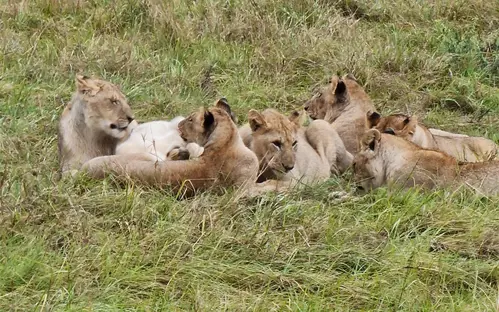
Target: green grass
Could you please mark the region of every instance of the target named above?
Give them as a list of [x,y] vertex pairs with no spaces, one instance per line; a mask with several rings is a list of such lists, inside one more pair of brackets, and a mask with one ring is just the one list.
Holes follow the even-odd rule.
[[490,311],[498,309],[499,253],[499,198],[481,198],[467,191],[450,192],[390,191],[382,189],[355,200],[338,202],[328,196],[331,191],[350,190],[349,176],[333,179],[324,185],[286,195],[275,195],[249,200],[236,199],[231,192],[221,196],[206,194],[179,202],[167,191],[86,179],[57,181],[57,120],[74,89],[74,75],[79,72],[99,76],[121,85],[140,121],[170,118],[211,103],[219,96],[226,96],[242,122],[250,108],[274,107],[284,112],[300,107],[318,84],[323,83],[333,74],[352,72],[365,87],[381,113],[399,111],[417,114],[428,125],[499,140],[499,14],[496,1],[278,0],[212,0],[20,1],[0,0],[0,310],[111,311],[191,310],[396,311]]

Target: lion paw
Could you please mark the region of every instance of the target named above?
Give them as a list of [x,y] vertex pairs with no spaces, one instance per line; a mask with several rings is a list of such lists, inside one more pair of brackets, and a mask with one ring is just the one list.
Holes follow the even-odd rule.
[[187,151],[188,150],[190,157],[191,158],[196,158],[200,157],[203,153],[204,152],[204,148],[201,146],[195,143],[188,143],[186,147]]
[[185,148],[180,147],[178,148],[172,149],[171,151],[167,153],[166,157],[170,160],[185,160],[189,159],[190,155],[189,151]]

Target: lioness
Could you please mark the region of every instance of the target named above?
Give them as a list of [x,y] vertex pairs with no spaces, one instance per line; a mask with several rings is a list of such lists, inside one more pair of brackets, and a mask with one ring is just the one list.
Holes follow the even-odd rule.
[[292,180],[307,183],[324,180],[330,177],[331,173],[336,174],[344,172],[351,163],[354,157],[345,149],[343,142],[330,124],[323,120],[315,120],[306,128],[302,128],[299,123],[300,115],[297,111],[288,118],[273,109],[267,109],[260,113],[255,110],[250,110],[248,114],[249,125],[242,126],[239,130],[245,144],[257,155],[260,165],[260,174],[257,182],[272,180]]
[[59,159],[61,172],[79,169],[83,163],[95,157],[114,154],[117,144],[128,137],[131,131],[137,124],[125,97],[116,85],[106,81],[90,78],[80,75],[76,75],[76,90],[63,112],[59,123],[58,136]]
[[453,157],[439,151],[424,149],[409,141],[393,135],[381,133],[376,129],[371,129],[365,133],[361,140],[361,147],[359,153],[355,156],[353,164],[355,180],[358,184],[359,191],[364,192],[381,186],[385,184],[393,185],[393,184],[405,187],[420,186],[424,188],[444,187],[448,186],[457,187],[464,185],[468,186],[487,195],[494,195],[499,194],[499,161],[491,161],[480,163],[460,163]]
[[342,139],[347,150],[353,154],[357,153],[359,139],[367,129],[365,121],[365,116],[368,111],[374,111],[374,106],[371,100],[364,90],[351,75],[347,75],[342,78],[337,76],[333,76],[330,83],[322,88],[314,97],[306,102],[304,108],[312,119],[323,119],[332,124],[334,128]]
[[148,185],[171,185],[176,192],[180,190],[186,195],[191,195],[197,191],[213,188],[225,188],[231,186],[240,186],[244,185],[250,187],[255,183],[258,170],[258,160],[255,154],[245,146],[239,134],[236,126],[230,116],[230,107],[223,101],[217,101],[216,106],[208,109],[202,109],[193,113],[178,124],[178,129],[182,138],[187,142],[194,142],[205,148],[203,154],[197,159],[155,162],[150,161],[150,156],[146,153],[97,157],[84,164],[83,169],[87,171],[90,176],[97,178],[102,178],[108,173],[112,173],[119,178],[128,177]]
[[423,125],[418,123],[417,117],[403,114],[395,114],[385,117],[381,117],[377,112],[367,112],[367,119],[368,127],[374,127],[380,131],[398,136],[410,141],[424,148],[439,150],[448,154],[463,162],[475,162],[491,160],[496,158],[498,150],[497,145],[492,141],[488,139],[480,137],[472,137],[456,134],[456,135],[436,129],[430,130]]

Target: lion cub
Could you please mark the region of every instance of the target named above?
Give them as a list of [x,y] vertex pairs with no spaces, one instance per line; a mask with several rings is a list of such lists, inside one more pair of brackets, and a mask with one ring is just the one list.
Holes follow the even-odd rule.
[[307,101],[304,108],[312,119],[323,119],[332,124],[334,128],[342,139],[347,150],[353,154],[357,153],[359,140],[367,129],[365,121],[365,116],[368,111],[375,111],[374,106],[371,100],[364,90],[351,75],[347,75],[342,78],[333,76],[329,85],[324,86],[314,97]]
[[71,170],[78,170],[83,163],[95,157],[114,154],[119,142],[125,140],[136,125],[132,111],[125,97],[116,85],[109,82],[77,75],[76,80],[76,90],[63,112],[59,123],[58,136],[59,159],[61,174]]
[[361,140],[361,147],[359,153],[355,156],[353,164],[355,180],[358,184],[358,190],[364,192],[381,186],[385,184],[407,187],[418,186],[425,188],[445,187],[450,186],[455,188],[465,185],[470,187],[477,191],[487,195],[499,195],[499,161],[491,161],[480,163],[460,163],[453,157],[439,151],[424,149],[402,138],[389,134],[381,133],[376,129],[371,129],[365,133]]
[[326,180],[330,175],[344,172],[352,162],[353,157],[346,149],[341,139],[330,124],[322,120],[313,121],[306,129],[299,126],[300,113],[295,112],[288,118],[273,109],[267,109],[260,113],[255,110],[250,110],[248,114],[249,124],[241,127],[239,131],[246,145],[257,155],[260,165],[260,174],[257,182],[272,180],[292,180],[307,183]]
[[491,160],[496,158],[498,150],[497,145],[492,141],[488,139],[480,137],[471,137],[463,135],[450,133],[436,129],[429,129],[418,123],[417,117],[400,114],[394,114],[386,117],[382,117],[376,112],[368,112],[367,117],[368,128],[377,128],[381,132],[389,133],[401,137],[418,145],[424,148],[435,149],[446,153],[460,161],[467,162],[477,162]]
[[180,136],[178,129],[178,125],[185,117],[179,116],[169,121],[154,121],[143,123],[135,128],[127,140],[119,144],[116,149],[116,155],[139,153],[147,153],[151,155],[151,161],[177,160],[183,160],[198,157],[202,154],[203,148],[195,143],[186,143]]
[[218,101],[215,106],[208,109],[203,108],[193,113],[179,123],[178,128],[181,137],[187,142],[195,142],[204,148],[202,155],[197,159],[155,162],[150,161],[150,155],[145,153],[97,157],[87,162],[83,167],[91,177],[103,178],[107,173],[111,173],[122,179],[127,177],[145,184],[157,186],[168,185],[181,192],[185,195],[191,195],[198,191],[225,188],[232,186],[253,186],[258,172],[258,160],[254,153],[245,146],[231,117],[230,107],[223,101]]

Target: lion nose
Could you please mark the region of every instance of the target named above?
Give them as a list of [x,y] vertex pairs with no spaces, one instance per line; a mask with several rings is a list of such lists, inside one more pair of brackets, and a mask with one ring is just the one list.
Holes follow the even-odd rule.
[[283,165],[284,168],[286,172],[291,171],[294,167],[294,165],[289,165],[291,166],[285,165]]

